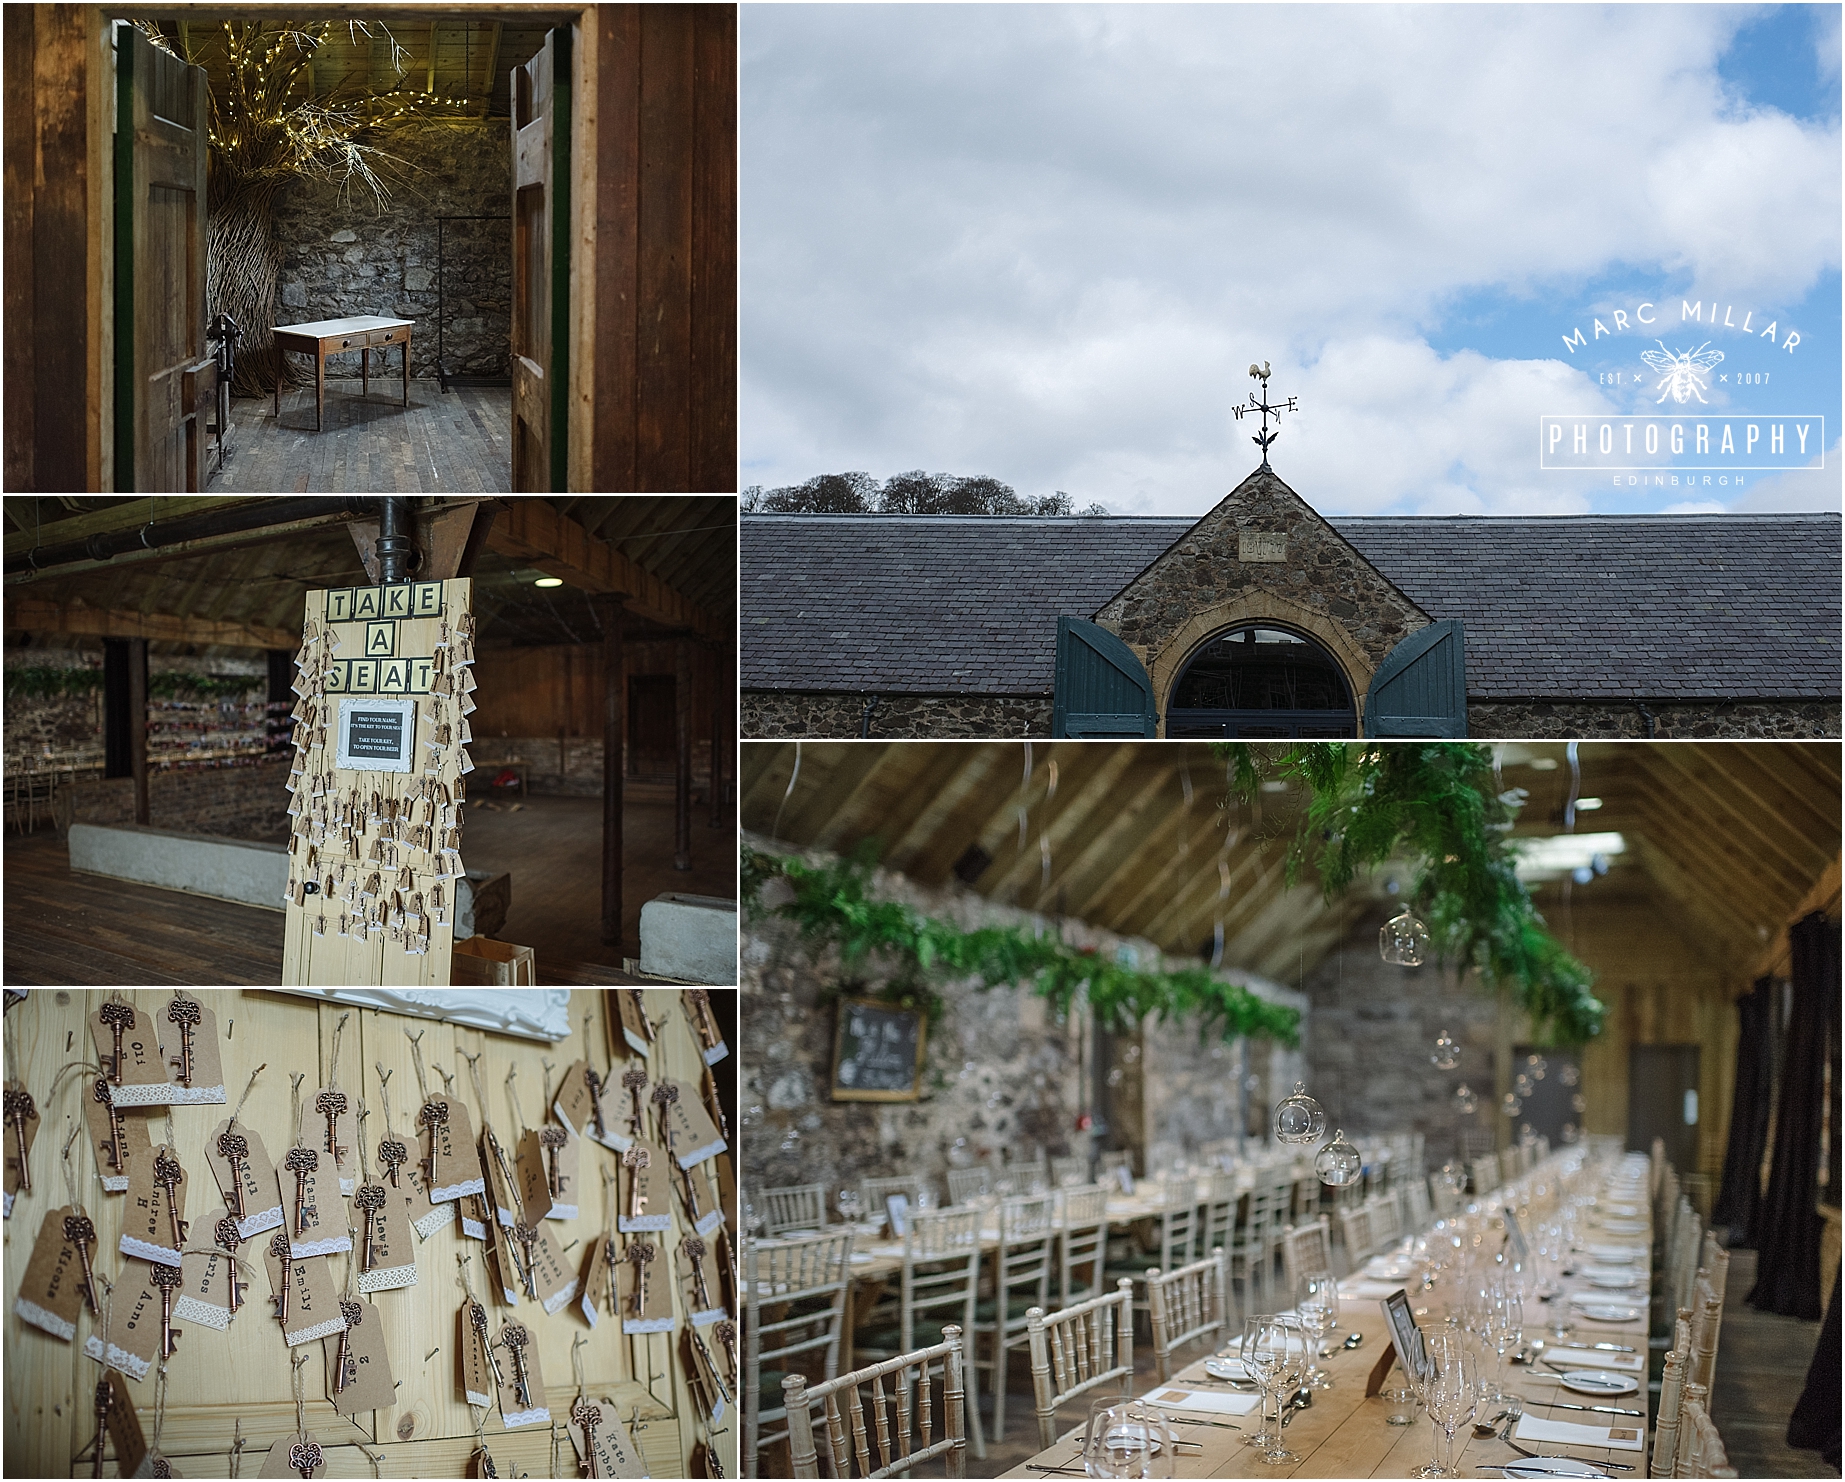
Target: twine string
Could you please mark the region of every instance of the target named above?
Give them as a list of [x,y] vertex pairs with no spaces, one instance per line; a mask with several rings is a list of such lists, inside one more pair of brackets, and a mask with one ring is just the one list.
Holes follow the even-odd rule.
[[337,1089],[338,1085],[338,1068],[341,1040],[344,1028],[350,1016],[350,1010],[342,1014],[336,1025],[333,1041],[327,1087]]
[[394,1072],[386,1070],[381,1062],[375,1062],[375,1068],[378,1074],[380,1095],[383,1106],[387,1139],[394,1139],[394,1135],[388,1090],[388,1081]]
[[258,1077],[266,1067],[266,1062],[257,1067],[252,1073],[244,1091],[231,1115],[226,1131],[234,1129],[242,1109],[253,1089]]
[[504,1082],[504,1086],[511,1113],[513,1125],[523,1128],[525,1124],[514,1084],[518,1068],[516,1062],[510,1066]]
[[426,1075],[420,1047],[420,1041],[426,1031],[420,1030],[413,1035],[407,1030],[403,1030],[405,1037],[411,1041],[413,1064],[419,1086],[419,1092],[423,1102],[427,1103],[430,1098],[427,1090]]

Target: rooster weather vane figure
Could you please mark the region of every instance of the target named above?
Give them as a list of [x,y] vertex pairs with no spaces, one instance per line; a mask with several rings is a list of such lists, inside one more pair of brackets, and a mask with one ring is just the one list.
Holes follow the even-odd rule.
[[1259,388],[1249,403],[1232,408],[1235,418],[1240,421],[1246,414],[1260,412],[1262,419],[1261,430],[1251,438],[1262,451],[1261,469],[1271,471],[1268,456],[1268,448],[1280,435],[1278,430],[1271,432],[1268,426],[1269,416],[1298,410],[1297,398],[1291,395],[1284,403],[1272,404],[1267,401],[1267,383],[1271,374],[1269,363],[1265,361],[1259,366],[1251,363],[1248,374],[1259,382]]

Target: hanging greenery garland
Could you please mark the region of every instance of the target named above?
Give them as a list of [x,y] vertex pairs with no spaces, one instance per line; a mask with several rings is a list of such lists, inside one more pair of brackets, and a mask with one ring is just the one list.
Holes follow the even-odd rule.
[[1232,792],[1252,801],[1265,775],[1303,784],[1309,797],[1286,857],[1290,885],[1311,864],[1329,901],[1347,890],[1362,872],[1408,856],[1418,862],[1410,896],[1422,907],[1437,948],[1454,961],[1476,970],[1488,989],[1509,991],[1530,1016],[1534,1037],[1577,1044],[1599,1034],[1606,1007],[1592,994],[1593,976],[1549,931],[1516,872],[1516,858],[1507,841],[1524,797],[1499,788],[1489,747],[1473,743],[1405,744],[1313,743],[1263,751],[1238,743],[1221,743],[1215,750],[1227,762]]
[[[1226,1040],[1261,1035],[1294,1047],[1299,1041],[1299,1011],[1270,1003],[1200,966],[1166,970],[1143,970],[1019,926],[987,926],[968,931],[897,902],[874,899],[870,893],[873,859],[866,853],[813,867],[796,858],[768,854],[745,845],[742,851],[742,897],[753,909],[793,921],[808,940],[837,947],[846,965],[882,957],[898,974],[891,996],[910,1001],[925,993],[939,1009],[927,982],[974,979],[979,989],[1026,986],[1067,1015],[1082,994],[1104,1025],[1128,1030],[1150,1014],[1162,1021],[1193,1020]],[[779,876],[793,898],[764,905],[762,887]]]

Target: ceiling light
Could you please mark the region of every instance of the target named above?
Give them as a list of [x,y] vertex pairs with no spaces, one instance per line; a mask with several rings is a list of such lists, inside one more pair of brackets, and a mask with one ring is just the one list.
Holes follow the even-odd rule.
[[551,588],[563,585],[562,579],[551,576],[536,578],[534,585],[541,588]]
[[1578,812],[1594,811],[1603,807],[1603,800],[1598,797],[1585,797],[1577,800],[1575,807]]
[[1514,838],[1510,845],[1515,853],[1517,877],[1527,883],[1558,878],[1582,868],[1592,869],[1598,856],[1608,860],[1625,852],[1625,839],[1618,832],[1605,832]]
[[1529,760],[1526,764],[1530,769],[1540,771],[1550,771],[1558,769],[1558,761],[1553,757],[1537,757]]

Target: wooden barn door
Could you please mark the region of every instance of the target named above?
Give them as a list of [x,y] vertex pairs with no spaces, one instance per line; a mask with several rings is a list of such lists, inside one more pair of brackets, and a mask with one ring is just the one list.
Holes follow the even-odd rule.
[[571,111],[570,106],[570,31],[566,28],[552,29],[542,50],[513,73],[513,138],[514,300],[512,322],[512,488],[519,492],[561,492],[567,485],[566,443],[568,379],[569,192]]
[[212,364],[205,347],[207,124],[206,73],[158,48],[131,25],[116,26],[118,108],[115,141],[115,481],[118,491],[196,491],[202,486],[204,414],[212,393]]

